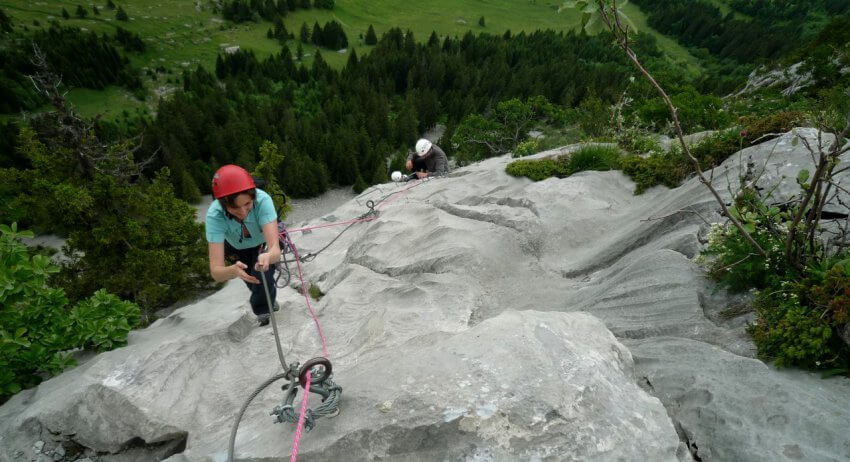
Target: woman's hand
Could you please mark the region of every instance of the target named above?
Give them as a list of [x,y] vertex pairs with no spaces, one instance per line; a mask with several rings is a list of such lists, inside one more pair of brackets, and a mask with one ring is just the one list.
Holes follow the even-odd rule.
[[236,270],[236,276],[246,282],[254,284],[259,284],[259,279],[258,279],[247,272],[247,265],[241,261],[237,261],[234,265],[230,265]]
[[413,166],[413,164],[412,160],[407,160],[405,164],[405,168],[409,171],[412,170]]
[[270,260],[270,254],[267,252],[259,254],[256,262],[255,269],[259,271],[266,272],[269,268],[271,263]]

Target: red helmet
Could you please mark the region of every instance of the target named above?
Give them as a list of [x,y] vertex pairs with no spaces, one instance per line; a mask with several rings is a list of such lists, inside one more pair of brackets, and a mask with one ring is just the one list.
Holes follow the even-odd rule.
[[254,188],[256,187],[253,179],[249,173],[243,168],[232,164],[219,167],[212,180],[212,186],[213,196],[217,199]]

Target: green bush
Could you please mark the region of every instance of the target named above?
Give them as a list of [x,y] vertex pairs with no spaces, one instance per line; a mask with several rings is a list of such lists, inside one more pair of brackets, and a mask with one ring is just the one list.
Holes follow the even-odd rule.
[[17,230],[17,225],[0,225],[0,403],[20,390],[36,385],[49,376],[60,372],[73,363],[66,350],[77,348],[92,348],[101,351],[125,344],[129,330],[139,321],[139,308],[134,304],[122,301],[113,295],[100,291],[91,298],[81,302],[69,312],[66,308],[68,301],[63,290],[47,285],[49,275],[57,272],[58,268],[42,255],[31,256],[26,246],[20,242],[20,237],[31,237],[32,233]]
[[74,307],[70,314],[70,318],[72,322],[73,339],[76,347],[100,351],[106,351],[126,344],[127,337],[131,329],[140,322],[140,308],[133,303],[121,300],[116,296],[101,289],[88,299],[81,302]]
[[850,370],[850,348],[836,333],[844,328],[850,320],[850,259],[846,253],[822,264],[809,266],[803,279],[798,282],[785,282],[762,292],[756,302],[758,320],[750,329],[762,358],[776,359],[777,365],[794,365],[813,369]]
[[524,157],[530,155],[540,152],[540,141],[537,139],[529,139],[518,144],[511,157]]
[[[815,259],[801,273],[788,263],[784,245],[791,213],[763,204],[754,191],[744,190],[738,196],[729,211],[767,254],[760,254],[737,228],[728,223],[724,225],[714,224],[710,232],[707,246],[698,259],[707,263],[709,275],[715,280],[733,290],[761,289],[754,305],[758,320],[747,329],[753,337],[761,357],[775,360],[778,366],[797,366],[815,369],[828,369],[846,373],[850,368],[850,348],[836,332],[843,330],[850,319],[850,255],[846,254],[821,262]],[[812,253],[823,256],[823,249],[817,245]]]
[[819,318],[817,310],[802,305],[793,293],[782,299],[775,295],[760,297],[756,304],[759,321],[748,329],[755,340],[760,356],[766,359],[775,359],[777,366],[798,366],[816,369],[836,366],[836,355],[830,346],[832,338],[832,330],[826,321]]
[[781,212],[779,208],[765,206],[751,191],[743,191],[738,197],[729,211],[767,254],[766,257],[760,254],[735,226],[728,222],[725,226],[716,225],[712,227],[708,237],[708,244],[702,255],[712,257],[709,266],[709,273],[714,279],[736,291],[752,288],[763,289],[776,286],[791,278],[791,271],[784,256],[785,222],[788,218],[787,213]]
[[584,170],[591,170],[604,171],[618,169],[620,164],[620,153],[618,149],[604,146],[586,146],[569,155],[564,155],[554,158],[532,159],[523,159],[510,163],[506,168],[506,173],[518,177],[525,176],[537,182],[553,176],[562,178]]
[[310,286],[308,290],[309,295],[315,300],[320,300],[325,294],[317,287],[319,286],[311,285]]
[[527,177],[534,181],[540,181],[553,176],[562,177],[567,176],[566,162],[560,159],[545,158],[543,159],[525,159],[516,161],[509,164],[506,168],[506,173],[516,177]]
[[635,194],[640,194],[653,186],[662,185],[672,188],[677,187],[691,171],[691,165],[685,155],[678,149],[672,149],[668,152],[657,152],[647,157],[635,156],[628,156],[621,160],[622,171],[631,178],[636,184]]
[[591,145],[583,147],[571,154],[568,159],[567,164],[567,174],[571,175],[578,172],[587,170],[602,171],[615,170],[620,168],[621,160],[621,154],[619,149],[606,146]]
[[[726,127],[732,122],[731,116],[723,110],[723,102],[719,97],[701,94],[692,87],[677,94],[671,95],[672,101],[678,112],[680,122],[684,132],[689,133]],[[659,98],[653,98],[645,102],[635,109],[641,120],[662,128],[670,118],[670,114],[667,105]]]
[[[798,111],[782,111],[762,117],[741,118],[742,129],[728,129],[708,136],[690,148],[691,153],[699,162],[704,171],[717,166],[733,154],[748,146],[755,140],[764,141],[763,135],[774,133],[784,133],[805,120],[803,112]],[[661,184],[672,188],[678,186],[686,178],[695,171],[691,162],[676,143],[668,154],[654,150],[649,157],[632,156],[622,160],[623,170],[637,185],[635,193],[640,194],[649,188]],[[628,146],[629,140],[623,148],[634,153],[635,149]]]

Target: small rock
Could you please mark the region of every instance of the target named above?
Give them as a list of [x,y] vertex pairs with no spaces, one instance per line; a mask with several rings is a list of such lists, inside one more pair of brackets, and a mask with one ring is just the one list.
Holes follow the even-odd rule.
[[392,408],[393,402],[388,400],[382,403],[377,406],[378,410],[384,413],[390,412]]
[[65,449],[63,445],[59,444],[55,449],[54,451],[55,457],[57,454],[60,458],[64,457],[66,453]]
[[41,452],[43,448],[45,443],[42,441],[37,441],[33,446],[36,453],[40,453]]

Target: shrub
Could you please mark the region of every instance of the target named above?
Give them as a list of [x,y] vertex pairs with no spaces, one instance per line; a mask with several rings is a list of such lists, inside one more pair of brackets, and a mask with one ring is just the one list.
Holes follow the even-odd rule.
[[835,365],[835,355],[830,347],[832,331],[827,323],[818,317],[816,312],[809,307],[801,305],[795,294],[780,293],[783,298],[776,295],[768,295],[759,298],[755,305],[758,313],[758,322],[750,327],[749,331],[755,341],[760,356],[767,359],[775,359],[778,366],[799,366],[811,368],[820,368],[825,365]]
[[752,288],[763,289],[776,286],[785,280],[789,280],[791,271],[784,256],[785,222],[789,216],[778,208],[765,206],[752,191],[742,191],[729,211],[767,254],[761,255],[734,225],[728,222],[725,226],[715,225],[709,233],[708,244],[702,254],[713,257],[709,265],[709,273],[714,279],[736,291]]
[[96,292],[92,297],[77,304],[71,312],[70,317],[72,322],[73,338],[75,346],[96,351],[107,351],[116,347],[125,345],[129,331],[140,322],[140,308],[133,303],[122,300],[102,289]]
[[803,111],[780,111],[772,113],[762,117],[750,116],[742,117],[739,122],[743,128],[742,135],[748,143],[752,142],[770,133],[784,133],[801,124],[806,121],[806,116]]
[[[723,109],[722,101],[719,97],[701,94],[693,88],[689,88],[682,92],[671,96],[672,102],[677,109],[682,128],[685,133],[691,133],[703,130],[718,129],[728,126],[732,121],[730,116]],[[640,119],[657,126],[663,126],[669,120],[670,116],[667,106],[660,98],[653,98],[645,102],[636,109]]]
[[520,160],[510,163],[506,168],[506,173],[516,177],[527,177],[534,181],[540,181],[552,176],[563,177],[568,175],[566,162],[561,158],[545,158],[543,159],[528,159]]
[[621,152],[616,148],[605,146],[592,145],[583,147],[570,155],[567,164],[567,174],[570,175],[582,171],[589,170],[602,171],[615,170],[620,168],[621,158]]
[[[700,162],[701,167],[705,170],[715,167],[732,155],[756,140],[764,141],[764,135],[772,133],[784,133],[805,120],[801,111],[781,111],[763,117],[741,118],[743,129],[728,129],[711,135],[690,147],[691,154]],[[695,170],[692,163],[680,150],[677,144],[669,153],[654,152],[648,157],[633,156],[623,160],[623,170],[637,185],[635,193],[640,194],[649,188],[660,184],[670,187],[676,187]],[[635,152],[626,142],[625,150]]]
[[506,173],[516,177],[525,176],[535,181],[539,181],[554,176],[562,178],[581,171],[590,170],[605,171],[619,168],[620,158],[620,153],[618,149],[604,146],[586,146],[569,155],[563,155],[555,158],[529,159],[518,160],[509,164],[506,168]]
[[530,139],[519,143],[516,148],[511,157],[523,157],[534,154],[539,152],[540,145],[540,141],[537,139]]
[[[791,213],[762,204],[755,191],[744,190],[736,199],[730,212],[768,255],[759,254],[738,229],[730,224],[723,225],[715,224],[709,234],[708,245],[699,259],[709,258],[708,271],[712,278],[733,290],[761,289],[754,305],[758,320],[747,329],[753,337],[761,357],[775,360],[778,366],[797,366],[816,369],[829,369],[847,372],[850,361],[850,348],[838,333],[847,325],[850,305],[850,255],[845,253],[823,262],[812,261],[801,276],[787,261],[784,245]],[[823,255],[823,247],[815,245],[814,253]]]
[[134,304],[120,300],[116,297],[101,290],[88,300],[82,301],[69,312],[66,308],[68,301],[63,290],[47,285],[49,275],[59,271],[44,255],[30,255],[26,246],[20,242],[20,237],[32,237],[32,232],[18,231],[16,223],[11,226],[0,225],[0,403],[24,388],[35,386],[45,378],[60,372],[74,362],[65,351],[75,348],[92,348],[103,351],[126,343],[127,334],[139,320],[139,308]]
[[312,298],[317,301],[321,299],[325,294],[317,287],[319,286],[311,285],[309,286],[308,292],[311,298]]
[[639,194],[656,185],[662,185],[672,188],[677,187],[691,170],[691,163],[679,149],[672,149],[668,152],[657,152],[647,157],[631,156],[622,159],[621,164],[623,172],[631,178],[636,184],[635,194]]

